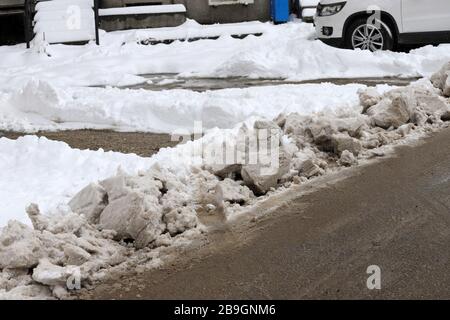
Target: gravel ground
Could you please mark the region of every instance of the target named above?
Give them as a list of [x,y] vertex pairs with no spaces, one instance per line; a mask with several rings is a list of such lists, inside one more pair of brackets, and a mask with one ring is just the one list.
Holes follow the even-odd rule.
[[[107,151],[113,151],[125,153],[133,153],[142,156],[148,157],[158,152],[160,148],[176,146],[177,142],[172,142],[170,135],[164,134],[144,133],[122,132],[117,132],[106,130],[76,130],[70,131],[48,132],[44,131],[36,133],[37,136],[43,136],[51,140],[55,140],[65,142],[73,148],[84,149],[97,150],[101,148]],[[0,135],[10,139],[16,139],[27,134],[18,132],[0,132]]]

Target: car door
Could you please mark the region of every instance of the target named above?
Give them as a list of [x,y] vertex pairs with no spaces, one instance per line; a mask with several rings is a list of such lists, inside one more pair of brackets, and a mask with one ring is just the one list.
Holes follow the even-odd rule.
[[438,31],[450,31],[450,0],[402,0],[402,18],[403,32],[406,33],[429,32]]

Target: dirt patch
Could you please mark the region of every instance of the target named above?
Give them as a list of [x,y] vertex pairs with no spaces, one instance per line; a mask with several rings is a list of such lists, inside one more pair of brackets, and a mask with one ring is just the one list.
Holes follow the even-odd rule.
[[[112,151],[126,153],[133,153],[142,156],[148,157],[156,153],[162,148],[175,146],[178,143],[171,141],[170,135],[166,134],[145,133],[123,132],[116,132],[108,130],[75,130],[73,131],[68,131],[48,132],[44,131],[35,133],[40,137],[45,137],[51,140],[61,141],[66,143],[73,148],[84,149],[97,150],[101,148],[107,151]],[[2,136],[11,139],[16,139],[27,134],[26,133],[16,132],[0,132],[0,137]]]

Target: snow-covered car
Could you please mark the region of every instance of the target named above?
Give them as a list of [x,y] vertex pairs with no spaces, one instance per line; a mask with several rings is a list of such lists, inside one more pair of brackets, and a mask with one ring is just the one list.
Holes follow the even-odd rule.
[[376,51],[381,50],[392,50],[399,44],[434,44],[450,42],[450,0],[349,0],[345,1],[333,0],[321,0],[319,4],[315,18],[316,31],[319,39],[328,44],[339,47]]

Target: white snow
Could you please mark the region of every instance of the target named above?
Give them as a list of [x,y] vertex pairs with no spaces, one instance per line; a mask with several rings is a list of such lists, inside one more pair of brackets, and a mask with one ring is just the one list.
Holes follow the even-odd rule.
[[282,113],[297,112],[301,114],[310,114],[314,112],[333,112],[339,109],[350,109],[358,103],[357,90],[366,86],[355,84],[340,86],[327,83],[320,84],[288,85],[218,90],[199,93],[188,90],[179,90],[153,91],[110,88],[60,88],[43,81],[32,80],[26,84],[23,90],[18,90],[12,93],[0,95],[0,103],[4,106],[0,110],[0,130],[27,131],[96,128],[110,128],[122,131],[140,131],[170,133],[179,129],[191,131],[195,121],[203,121],[203,128],[229,128],[251,117],[262,117],[271,119]]
[[146,14],[154,14],[177,13],[186,13],[186,7],[181,4],[174,4],[172,5],[155,5],[139,6],[123,7],[103,9],[99,9],[99,15],[102,16],[125,15]]
[[[277,77],[301,80],[308,79],[334,77],[405,76],[428,76],[450,59],[450,44],[445,44],[435,47],[429,46],[415,50],[409,53],[351,51],[330,47],[315,39],[315,32],[311,24],[295,22],[277,26],[267,23],[252,22],[232,25],[201,26],[193,21],[188,21],[180,27],[151,30],[125,31],[107,33],[101,32],[101,44],[98,48],[94,43],[81,46],[49,45],[43,50],[26,50],[24,45],[0,47],[0,90],[10,91],[22,86],[32,77],[61,86],[116,85],[132,84],[145,81],[139,74],[164,73],[180,73],[185,75],[220,76]],[[176,41],[169,45],[164,44],[149,46],[139,44],[140,40],[153,39],[181,39],[205,36],[222,35],[218,40],[204,40],[192,42],[184,42]],[[242,40],[231,38],[229,33],[262,33],[262,37],[250,36]]]
[[42,208],[44,212],[51,213],[58,208],[63,208],[70,199],[81,189],[91,182],[95,182],[100,179],[104,179],[116,174],[119,167],[125,172],[134,173],[149,168],[150,160],[135,155],[112,152],[81,150],[73,149],[63,142],[51,141],[45,138],[39,138],[35,136],[27,136],[14,140],[0,138],[0,170],[1,174],[0,185],[0,227],[6,224],[11,218],[23,222],[30,223],[24,208],[31,203],[38,203]]

